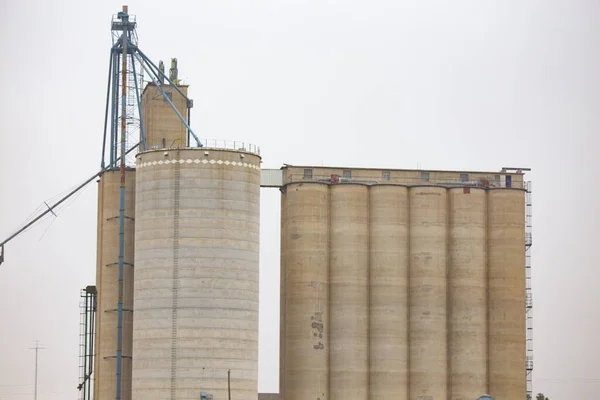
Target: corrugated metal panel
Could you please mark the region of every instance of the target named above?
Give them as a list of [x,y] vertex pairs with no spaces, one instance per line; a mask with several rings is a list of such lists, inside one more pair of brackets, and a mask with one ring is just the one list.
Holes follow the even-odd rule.
[[283,170],[279,169],[261,169],[261,187],[283,187]]

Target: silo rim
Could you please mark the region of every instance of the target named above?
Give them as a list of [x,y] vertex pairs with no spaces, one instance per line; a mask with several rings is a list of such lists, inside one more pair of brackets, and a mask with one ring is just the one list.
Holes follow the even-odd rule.
[[249,155],[260,158],[258,159],[263,160],[259,153],[254,152],[235,149],[224,148],[214,147],[180,147],[178,148],[171,148],[153,149],[140,152],[136,154],[136,159],[146,154],[161,152],[180,151],[217,151],[235,153]]

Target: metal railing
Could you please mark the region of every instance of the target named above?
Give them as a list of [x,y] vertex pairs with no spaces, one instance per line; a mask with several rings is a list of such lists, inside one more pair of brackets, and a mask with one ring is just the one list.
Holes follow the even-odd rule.
[[203,147],[209,148],[222,149],[227,149],[247,152],[255,154],[260,155],[260,147],[250,143],[241,141],[215,140],[217,139],[202,139],[201,137],[200,141]]
[[425,180],[420,177],[395,177],[388,179],[382,177],[370,176],[352,177],[350,178],[339,175],[337,181],[332,177],[335,175],[314,174],[310,177],[306,177],[301,173],[288,173],[284,178],[284,182],[317,182],[346,183],[383,184],[400,184],[410,186],[432,186],[455,187],[492,188],[508,188],[525,189],[525,182],[514,181],[514,179],[508,187],[505,180],[485,179],[462,181],[458,176],[455,180],[446,178],[437,180],[432,176],[429,180]]

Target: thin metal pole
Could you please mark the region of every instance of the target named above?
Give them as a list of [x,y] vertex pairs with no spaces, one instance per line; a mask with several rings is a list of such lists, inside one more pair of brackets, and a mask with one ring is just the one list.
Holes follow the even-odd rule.
[[37,400],[38,382],[38,343],[36,340],[35,357],[35,375],[34,382],[35,380],[34,387],[34,400]]
[[[189,105],[190,101],[188,98],[187,103],[187,122],[188,126],[191,126],[191,109]],[[190,144],[190,130],[188,127],[187,132],[187,142],[186,147],[191,147]]]
[[37,339],[36,341],[36,346],[33,348],[29,348],[35,350],[35,364],[34,385],[34,400],[37,400],[38,386],[38,351],[45,348],[39,346]]
[[[116,362],[116,391],[115,400],[121,400],[122,371],[122,353],[123,331],[123,290],[124,268],[124,238],[125,234],[124,230],[125,208],[125,174],[126,170],[125,166],[126,138],[127,98],[127,50],[128,40],[126,30],[124,30],[122,35],[121,76],[122,74],[121,89],[121,150],[120,173],[121,177],[120,184],[119,236],[119,259],[118,294],[117,339]],[[122,18],[125,29],[129,29],[128,24],[127,6],[123,6],[123,16]]]
[[231,400],[231,392],[230,379],[231,371],[229,368],[228,373],[228,400]]

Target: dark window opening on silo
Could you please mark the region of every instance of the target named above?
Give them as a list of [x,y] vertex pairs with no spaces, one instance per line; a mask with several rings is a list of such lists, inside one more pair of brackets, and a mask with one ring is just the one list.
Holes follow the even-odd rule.
[[[172,101],[172,93],[170,92],[165,92],[166,95],[169,99],[170,100]],[[163,96],[163,100],[167,101],[166,100],[166,98],[165,100]]]
[[312,179],[313,175],[313,170],[311,169],[304,169],[303,178],[306,179]]
[[390,179],[390,172],[388,171],[383,171],[382,174],[382,179],[385,181],[389,181]]
[[467,182],[468,180],[468,174],[462,173],[460,175],[460,181],[463,182]]
[[351,170],[344,170],[343,173],[343,178],[351,179],[352,175],[351,174]]
[[430,179],[429,172],[423,172],[422,171],[421,176],[422,181],[427,182],[429,182]]

